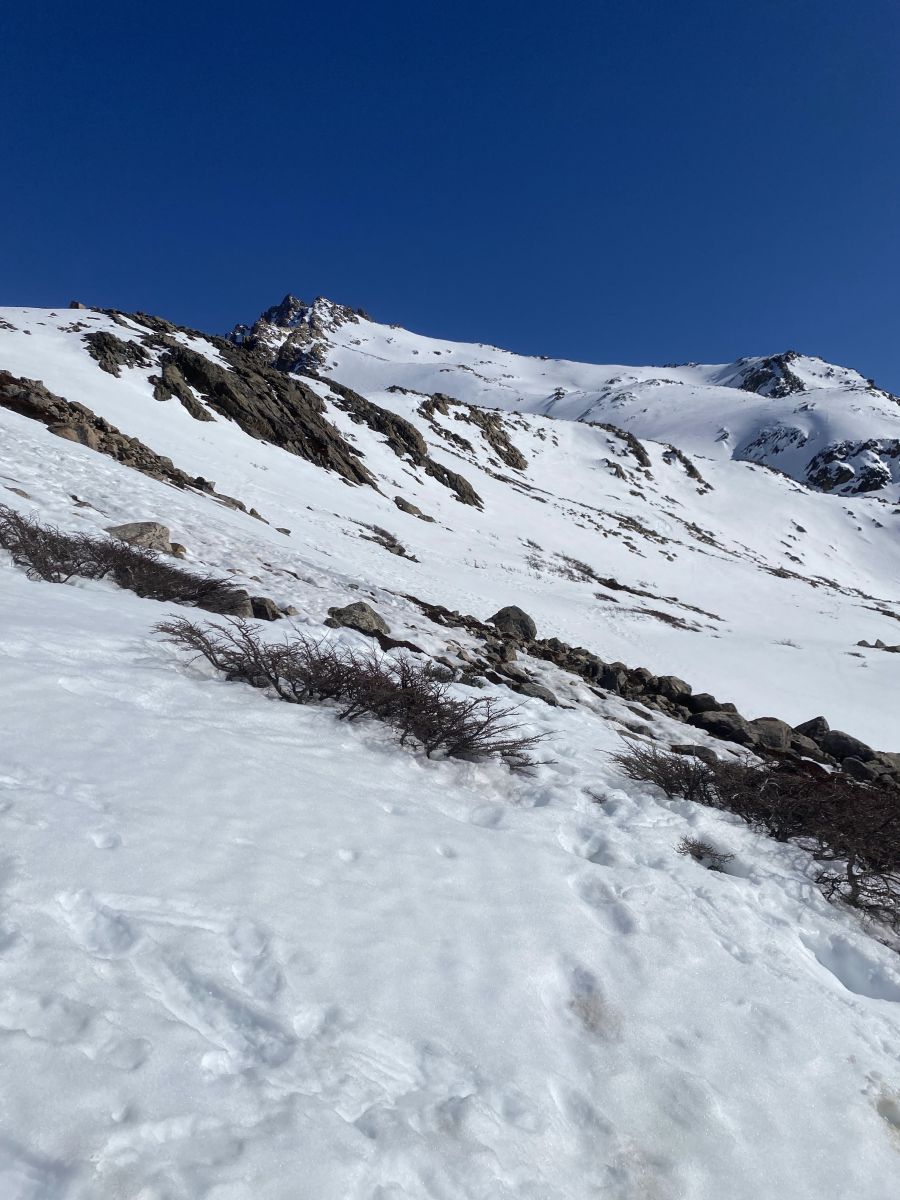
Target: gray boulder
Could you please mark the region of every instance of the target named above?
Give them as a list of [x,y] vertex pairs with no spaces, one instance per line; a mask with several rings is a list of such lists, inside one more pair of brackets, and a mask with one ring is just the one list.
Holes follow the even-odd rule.
[[804,735],[793,732],[790,741],[790,749],[796,753],[804,757],[813,759],[815,761],[823,761],[825,756],[816,742]]
[[791,747],[791,743],[794,733],[790,725],[779,719],[772,717],[762,717],[752,720],[750,724],[757,736],[759,745],[769,750],[781,752],[787,751]]
[[536,625],[530,616],[517,606],[505,606],[488,619],[496,628],[507,635],[525,640],[533,640],[537,633]]
[[165,553],[171,553],[171,537],[170,530],[160,523],[151,521],[140,521],[107,528],[107,532],[112,536],[135,547],[159,551]]
[[342,607],[333,607],[329,609],[329,620],[325,623],[335,627],[343,627],[350,628],[371,636],[380,633],[386,635],[390,635],[390,628],[381,616],[369,605],[361,600]]
[[840,730],[829,730],[820,743],[825,752],[841,762],[846,758],[855,758],[865,763],[875,757],[872,748],[859,740]]
[[735,742],[741,745],[752,746],[758,743],[758,736],[749,722],[738,714],[720,710],[711,712],[695,713],[690,719],[690,724],[703,730],[718,738]]
[[722,711],[721,706],[715,697],[709,693],[697,693],[689,696],[686,701],[687,707],[694,713],[700,713],[712,711]]

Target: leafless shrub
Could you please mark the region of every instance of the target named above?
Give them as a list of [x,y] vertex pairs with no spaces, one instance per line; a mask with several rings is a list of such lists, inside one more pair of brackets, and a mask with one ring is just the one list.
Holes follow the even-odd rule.
[[727,864],[734,859],[734,854],[718,851],[709,843],[695,838],[683,837],[677,847],[677,852],[681,855],[690,857],[711,871],[721,872]]
[[831,864],[817,874],[817,883],[827,898],[849,905],[900,934],[900,791],[886,785],[863,785],[840,773],[813,775],[742,761],[721,761],[708,765],[643,744],[635,744],[613,758],[629,778],[656,784],[670,797],[689,799],[736,815],[758,831],[783,842],[792,839],[808,850],[816,861]]
[[336,701],[340,719],[351,721],[366,717],[378,719],[394,730],[401,744],[419,744],[429,757],[437,753],[477,762],[499,757],[514,769],[534,766],[531,751],[544,739],[523,732],[523,727],[512,720],[518,709],[498,704],[492,698],[459,698],[451,689],[452,675],[431,663],[420,663],[408,655],[393,658],[374,651],[363,654],[305,637],[287,637],[278,642],[261,642],[252,626],[239,619],[203,626],[182,618],[158,624],[157,630],[176,646],[202,656],[228,678],[271,689],[283,700],[292,703]]
[[713,776],[710,766],[693,757],[668,753],[648,743],[629,740],[628,749],[612,755],[612,759],[629,778],[655,784],[661,788],[670,799],[678,797],[706,804],[711,803],[710,790]]
[[91,579],[111,578],[118,584],[142,597],[202,608],[214,612],[226,612],[234,609],[241,597],[241,591],[225,580],[188,571],[167,562],[153,551],[135,547],[116,539],[93,536],[85,533],[68,534],[29,518],[5,506],[0,506],[0,546],[10,552],[13,562],[24,569],[30,578],[63,584],[76,577]]

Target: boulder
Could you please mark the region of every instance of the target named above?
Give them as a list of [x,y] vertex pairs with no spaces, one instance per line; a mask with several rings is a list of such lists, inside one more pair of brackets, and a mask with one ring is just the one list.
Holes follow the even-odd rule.
[[792,732],[790,743],[790,749],[803,757],[810,758],[818,762],[824,760],[825,756],[818,745],[810,738],[806,736]]
[[425,514],[415,505],[399,496],[394,496],[394,504],[402,511],[417,518],[429,523],[434,523],[436,519]]
[[658,677],[657,688],[659,694],[677,704],[685,704],[692,693],[691,685],[678,677],[667,675]]
[[335,627],[344,627],[354,629],[370,636],[380,633],[390,635],[390,628],[381,616],[369,605],[361,600],[342,607],[333,607],[328,610],[330,620],[325,623]]
[[256,596],[252,596],[251,601],[253,617],[257,619],[271,621],[277,620],[281,618],[283,614],[274,601],[266,597]]
[[505,606],[488,619],[495,627],[503,633],[522,640],[531,640],[535,638],[537,633],[536,625],[530,616],[517,606]]
[[900,753],[896,753],[880,751],[874,753],[874,761],[883,766],[893,773],[900,774]]
[[627,681],[628,675],[627,669],[622,662],[616,662],[603,665],[597,681],[601,688],[620,694]]
[[787,751],[791,746],[793,731],[789,724],[777,718],[771,717],[763,717],[752,720],[750,724],[757,736],[759,745],[769,750],[781,752]]
[[721,706],[714,696],[708,693],[698,693],[689,695],[686,701],[687,707],[694,713],[701,713],[711,711],[722,711]]
[[170,553],[174,556],[181,559],[186,558],[187,550],[183,544],[172,542],[170,548]]
[[822,740],[830,730],[829,722],[822,716],[817,716],[794,727],[794,732],[809,738],[818,744],[821,744]]
[[170,530],[160,523],[151,521],[139,521],[112,527],[108,527],[106,531],[112,536],[129,544],[140,548],[159,551],[165,553],[171,553],[171,539]]
[[758,736],[749,722],[738,714],[722,710],[694,714],[688,723],[702,729],[716,737],[743,745],[752,746],[758,742]]
[[858,781],[863,782],[873,782],[877,777],[877,772],[871,768],[868,764],[853,756],[848,756],[842,760],[841,767],[845,774]]
[[829,730],[822,739],[820,744],[825,752],[841,762],[846,758],[855,758],[865,763],[874,757],[874,751],[868,745],[840,730]]

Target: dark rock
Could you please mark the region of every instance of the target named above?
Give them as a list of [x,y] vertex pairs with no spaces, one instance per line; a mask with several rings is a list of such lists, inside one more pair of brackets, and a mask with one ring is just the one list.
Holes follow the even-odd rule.
[[500,631],[513,637],[523,640],[531,640],[535,638],[537,632],[535,624],[531,617],[521,609],[516,606],[505,606],[488,619]]
[[362,601],[358,601],[344,607],[333,607],[328,610],[333,627],[347,627],[369,635],[374,635],[377,631],[385,635],[390,635],[390,628],[381,616],[369,605]]
[[754,718],[750,723],[758,739],[759,744],[766,749],[781,752],[789,750],[794,733],[789,724],[779,719],[772,717]]
[[856,758],[863,762],[867,762],[874,757],[874,751],[868,745],[840,730],[830,730],[822,739],[820,744],[825,752],[840,761],[846,758]]
[[758,736],[748,721],[736,713],[720,710],[693,714],[689,723],[694,726],[702,729],[716,737],[743,745],[756,745]]
[[687,703],[692,694],[692,687],[679,677],[667,675],[658,677],[657,690],[663,696],[676,703]]
[[74,310],[87,310],[88,306],[76,300],[71,300],[68,305],[68,308]]
[[616,662],[609,664],[604,664],[599,676],[598,683],[600,687],[621,695],[623,688],[627,685],[628,671],[624,664],[620,662]]
[[251,601],[253,617],[260,620],[273,621],[281,618],[283,614],[274,601],[266,597],[252,596]]
[[794,727],[794,732],[809,738],[818,744],[821,744],[824,737],[828,734],[830,727],[824,716],[817,716]]

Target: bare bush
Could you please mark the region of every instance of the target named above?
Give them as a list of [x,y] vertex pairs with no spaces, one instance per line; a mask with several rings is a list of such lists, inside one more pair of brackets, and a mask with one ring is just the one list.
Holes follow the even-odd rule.
[[819,872],[816,880],[826,898],[845,903],[900,934],[900,792],[886,785],[859,783],[841,773],[813,775],[744,761],[721,761],[708,765],[638,743],[613,757],[623,772],[632,779],[656,784],[670,797],[689,799],[736,815],[758,831],[781,841],[795,840],[819,862],[831,864]]
[[713,777],[711,768],[697,758],[669,753],[647,743],[629,740],[628,749],[612,755],[612,759],[628,777],[637,781],[650,782],[660,787],[670,799],[681,798],[707,804],[711,803],[710,790]]
[[429,758],[436,754],[477,762],[499,757],[514,769],[534,766],[531,752],[543,739],[541,735],[529,735],[513,720],[518,708],[497,704],[492,698],[462,698],[452,692],[450,674],[431,663],[420,663],[408,655],[393,658],[375,651],[360,653],[306,637],[287,637],[277,642],[262,642],[252,627],[240,619],[203,626],[182,618],[158,624],[157,630],[176,646],[202,656],[228,678],[271,689],[280,699],[292,703],[335,701],[340,719],[351,721],[366,717],[375,718],[393,729],[401,744],[419,744]]
[[683,837],[677,847],[677,852],[681,855],[690,857],[701,865],[712,871],[721,872],[727,864],[734,859],[734,854],[718,851],[709,843],[695,838]]
[[0,505],[0,546],[10,552],[14,563],[25,570],[29,578],[63,584],[76,577],[94,580],[108,578],[142,597],[202,608],[212,612],[228,612],[239,603],[243,592],[225,580],[189,571],[166,562],[154,552],[113,539],[94,536],[84,533],[69,534],[31,519],[5,506]]

